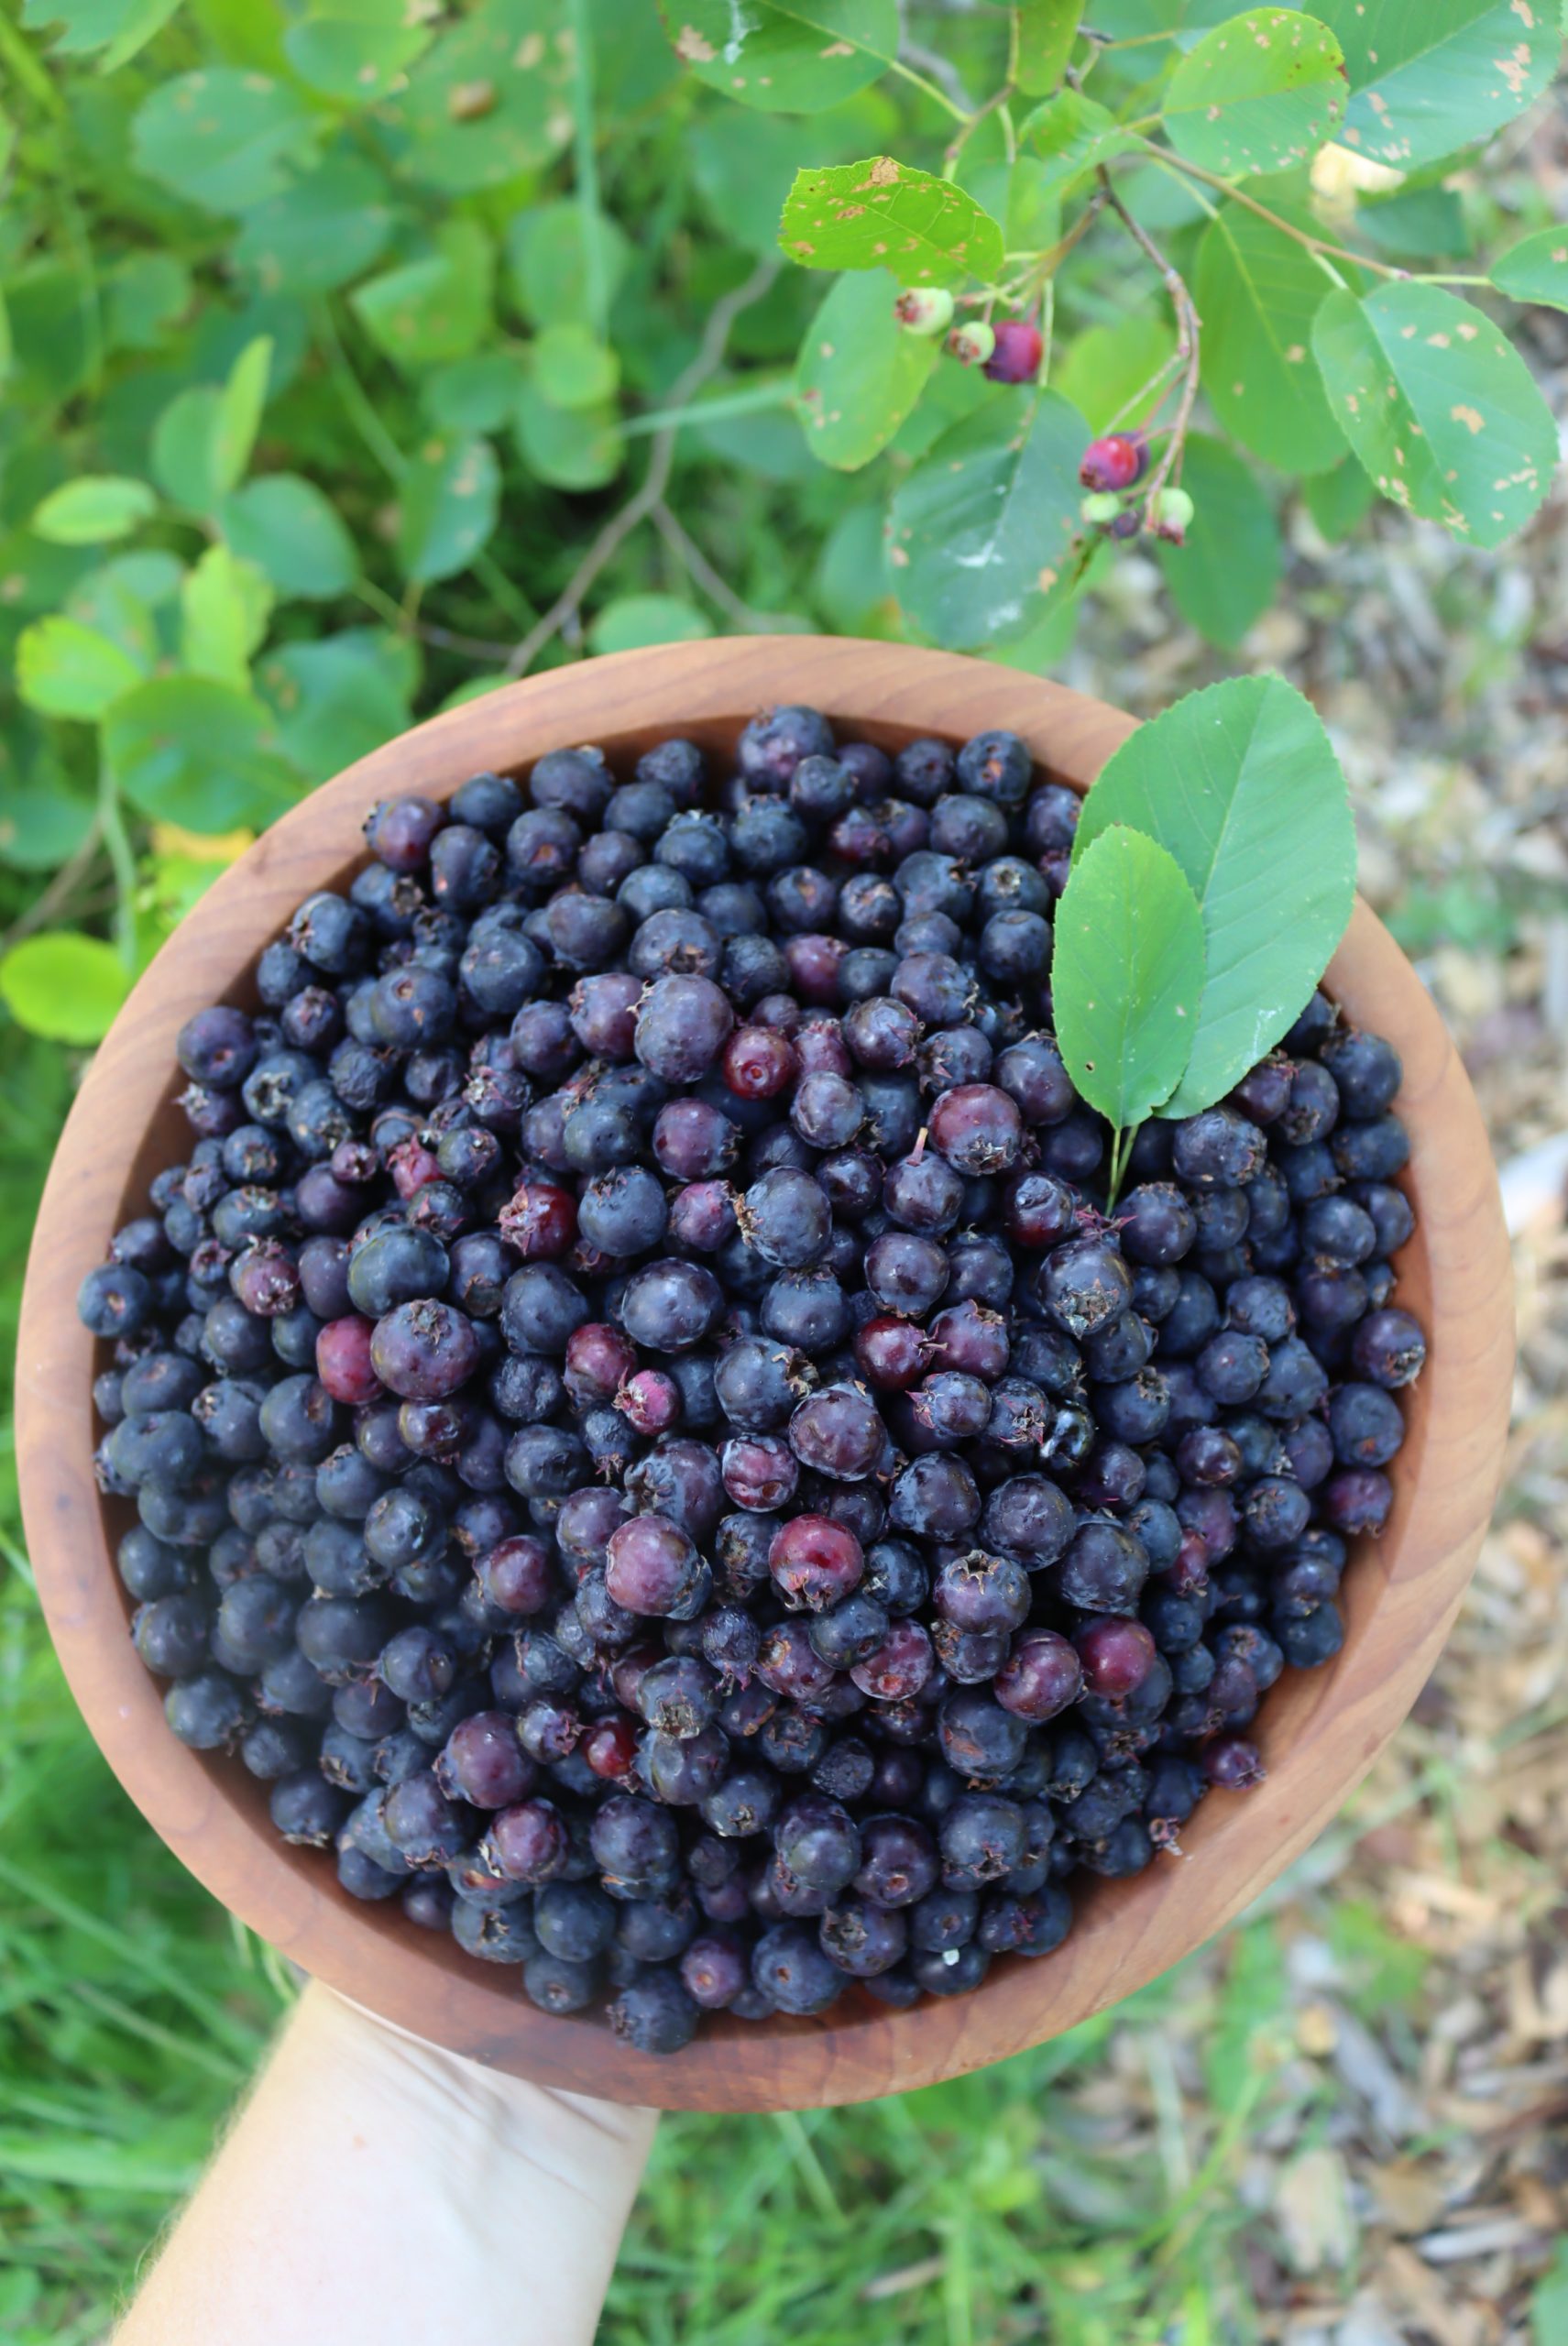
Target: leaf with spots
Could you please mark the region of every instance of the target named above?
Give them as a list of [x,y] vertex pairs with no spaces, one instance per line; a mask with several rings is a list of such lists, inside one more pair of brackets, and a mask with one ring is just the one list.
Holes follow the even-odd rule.
[[819,308],[802,344],[795,381],[795,404],[811,450],[825,465],[850,471],[866,464],[888,444],[913,409],[938,359],[937,339],[911,334],[899,325],[894,312],[898,284],[883,270],[840,276]]
[[1568,223],[1527,236],[1495,261],[1490,271],[1492,282],[1510,299],[1568,310]]
[[784,208],[778,242],[788,257],[805,268],[841,269],[888,269],[902,286],[954,285],[971,278],[991,281],[1001,269],[1004,243],[1002,226],[957,184],[882,155],[858,162],[799,171]]
[[1311,347],[1311,322],[1330,290],[1330,280],[1312,255],[1282,231],[1239,204],[1227,204],[1210,225],[1200,247],[1192,291],[1202,321],[1201,356],[1202,386],[1222,424],[1253,454],[1290,474],[1327,469],[1344,454],[1344,439],[1328,400]]
[[1016,11],[1018,22],[1017,88],[1027,95],[1043,96],[1054,92],[1059,85],[1076,41],[1080,14],[1079,0],[1022,0]]
[[318,126],[293,92],[266,75],[226,66],[190,73],[159,83],[137,111],[131,126],[132,151],[137,167],[189,202],[216,213],[236,214],[281,192],[289,181],[289,166],[306,164],[313,157]]
[[1484,547],[1496,547],[1525,523],[1547,496],[1558,455],[1553,419],[1523,362],[1481,311],[1436,286],[1406,280],[1384,285],[1363,300],[1344,291],[1332,293],[1315,320],[1313,344],[1331,400],[1350,445],[1384,496],[1411,512],[1444,522],[1455,534]]
[[427,444],[411,463],[400,485],[398,554],[404,576],[420,583],[448,577],[465,569],[487,543],[497,523],[499,494],[499,467],[491,443],[478,436],[464,440],[437,439]]
[[1206,967],[1202,915],[1188,879],[1167,849],[1138,829],[1113,823],[1075,861],[1055,916],[1051,980],[1054,1028],[1065,1064],[1079,1092],[1122,1134],[1135,1126],[1169,1098],[1181,1078],[1192,1050]]
[[1190,160],[1223,177],[1279,172],[1310,158],[1333,134],[1344,110],[1346,93],[1340,44],[1316,18],[1289,9],[1264,7],[1234,17],[1202,36],[1178,65],[1165,94],[1163,124],[1174,147]]
[[895,60],[900,41],[897,0],[749,0],[743,8],[733,0],[660,0],[660,11],[674,48],[697,79],[733,100],[759,110],[805,114],[824,111],[876,82]]
[[1365,0],[1321,0],[1316,12],[1335,33],[1343,48],[1352,93],[1340,138],[1352,151],[1405,170],[1442,159],[1489,137],[1540,96],[1556,68],[1563,36],[1552,0],[1383,0],[1369,9]]
[[1344,779],[1322,724],[1306,699],[1276,675],[1235,678],[1188,696],[1138,729],[1113,753],[1086,798],[1073,850],[1074,867],[1110,826],[1127,823],[1157,841],[1176,859],[1202,909],[1207,970],[1190,1060],[1163,1113],[1184,1117],[1220,1099],[1285,1033],[1316,986],[1347,925],[1354,897],[1355,839]]
[[1135,150],[1141,142],[1135,134],[1120,126],[1107,109],[1077,91],[1068,90],[1048,100],[1024,120],[1019,136],[1046,163],[1045,191],[1060,192],[1101,165],[1119,155]]
[[1179,611],[1210,642],[1233,651],[1272,603],[1283,569],[1282,542],[1273,504],[1254,466],[1223,441],[1192,433],[1186,445],[1181,483],[1194,499],[1195,512],[1181,545],[1157,542],[1155,550],[1172,598]]
[[506,187],[525,174],[540,172],[571,142],[575,39],[557,0],[486,0],[485,6],[450,20],[408,78],[407,88],[378,110],[403,134],[400,166],[406,175],[454,196]]
[[1052,604],[1070,597],[1086,554],[1080,542],[1078,465],[1089,433],[1080,413],[1058,393],[1045,391],[1021,408],[1014,394],[994,399],[945,433],[897,490],[891,508],[889,558],[902,610],[934,641],[951,648],[970,648],[1021,634],[1042,619]]

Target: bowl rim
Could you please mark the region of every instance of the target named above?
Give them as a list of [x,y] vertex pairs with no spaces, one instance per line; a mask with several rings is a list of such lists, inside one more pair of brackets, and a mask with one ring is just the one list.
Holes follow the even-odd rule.
[[444,796],[476,770],[521,770],[550,747],[689,731],[717,746],[759,707],[802,688],[834,721],[888,745],[927,732],[956,740],[992,724],[1023,734],[1045,774],[1082,790],[1135,720],[1052,682],[978,659],[871,641],[785,634],[656,647],[560,668],[470,700],[381,746],[283,815],[197,904],[138,981],[89,1067],[59,1146],[37,1218],[24,1291],[17,1359],[16,1437],[23,1513],[42,1607],[64,1672],[97,1744],[130,1797],[176,1856],[227,1907],[302,1968],[396,2023],[512,2074],[617,2100],[732,2112],[840,2103],[939,2081],[1042,2041],[1126,1996],[1207,1941],[1314,1838],[1381,1751],[1418,1695],[1463,1598],[1502,1474],[1513,1361],[1511,1267],[1490,1149],[1475,1097],[1434,1004],[1388,934],[1360,901],[1326,984],[1400,1049],[1419,1230],[1400,1258],[1403,1289],[1429,1330],[1430,1364],[1409,1397],[1409,1431],[1387,1532],[1356,1555],[1344,1586],[1350,1634],[1324,1670],[1286,1673],[1258,1723],[1269,1776],[1247,1797],[1204,1801],[1177,1856],[1123,1883],[1098,1883],[1064,1946],[1045,1962],[1001,1961],[976,1993],[892,2012],[853,1991],[818,2019],[709,2025],[682,2055],[661,2060],[621,2046],[598,2014],[551,2016],[530,2006],[514,1979],[389,1910],[347,1900],[320,1854],[284,1846],[267,1824],[266,1793],[233,1760],[191,1752],[166,1730],[159,1687],[137,1660],[92,1464],[93,1342],[74,1317],[75,1288],[157,1164],[179,1153],[155,1136],[174,1114],[173,1035],[202,1003],[242,997],[257,954],[298,899],[364,861],[359,824],[376,797],[415,789]]

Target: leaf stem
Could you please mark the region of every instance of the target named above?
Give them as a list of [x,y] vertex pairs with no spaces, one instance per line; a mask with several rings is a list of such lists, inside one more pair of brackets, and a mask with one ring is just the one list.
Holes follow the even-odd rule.
[[1199,386],[1201,350],[1201,321],[1186,282],[1116,193],[1103,164],[1098,173],[1107,201],[1133,239],[1160,274],[1176,311],[1178,332],[1177,358],[1186,363],[1182,387],[1166,447],[1149,479],[1143,501],[1146,527],[1157,528],[1159,494],[1179,465]]
[[115,888],[114,927],[116,948],[128,973],[135,974],[137,956],[135,906],[136,879],[135,860],[124,821],[116,785],[106,759],[100,765],[97,802],[97,825],[113,870]]
[[961,123],[968,119],[965,110],[935,82],[928,79],[901,59],[891,60],[889,70],[927,96],[953,118]]
[[407,460],[391,438],[374,406],[353,370],[329,305],[324,300],[314,307],[317,330],[326,356],[328,367],[345,412],[371,454],[393,480],[400,482],[407,470]]
[[[970,138],[984,120],[998,111],[1004,113],[1013,92],[1013,84],[1010,77],[1003,85],[961,123],[961,126],[945,150],[942,176],[947,181],[953,180],[959,163]],[[1009,121],[1004,128],[1010,133],[1011,126]]]
[[[1227,199],[1242,205],[1309,251],[1346,262],[1387,279],[1408,280],[1416,273],[1381,261],[1319,237],[1280,216],[1242,188],[1167,149],[1156,147],[1146,138],[1141,141],[1154,159],[1166,168],[1221,191]],[[1449,279],[1442,281],[1487,282],[1482,280]]]
[[626,437],[633,437],[676,430],[685,425],[752,413],[787,403],[794,389],[791,377],[783,375],[740,384],[736,389],[709,400],[649,411],[628,421],[622,428]]
[[1103,428],[1105,434],[1116,431],[1122,422],[1150,394],[1157,389],[1164,379],[1180,362],[1179,353],[1174,351],[1131,397],[1124,402]]

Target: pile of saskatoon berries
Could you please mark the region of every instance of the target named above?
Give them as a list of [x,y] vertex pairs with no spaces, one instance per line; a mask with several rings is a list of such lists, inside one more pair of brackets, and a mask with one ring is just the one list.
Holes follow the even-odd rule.
[[558,2013],[597,2002],[637,2048],[678,2050],[706,2012],[818,2013],[855,1982],[892,2007],[976,1988],[994,1957],[1047,1955],[1069,1928],[1073,1875],[1130,1876],[1172,1847],[1204,1790],[1257,1779],[1249,1724],[1281,1670],[1327,1661],[1343,1639],[1334,1600],[1350,1539],[1382,1527],[1422,1332],[1394,1302],[1390,1256],[1410,1233],[1395,1053],[1319,997],[1224,1105],[1139,1134],[1125,1195],[1104,1213],[1105,1126],[1077,1099],[1049,1035],[1048,959],[1078,806],[1004,731],[884,752],[788,707],[748,725],[730,773],[672,739],[620,777],[595,749],[553,751],[519,784],[478,774],[443,806],[404,797],[370,813],[368,861],[346,892],[313,894],[258,964],[256,1011],[203,1010],[179,1036],[192,1145],[82,1288],[81,1315],[103,1344],[101,1485],[126,1507],[117,1562],[174,1734],[260,1778],[283,1837],[332,1851],[345,1891],[401,1906]]

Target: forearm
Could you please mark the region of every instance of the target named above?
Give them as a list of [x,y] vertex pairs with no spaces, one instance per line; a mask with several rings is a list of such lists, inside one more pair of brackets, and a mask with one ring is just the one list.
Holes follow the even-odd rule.
[[280,2338],[341,2346],[421,2346],[460,2331],[505,2346],[589,2346],[655,2123],[654,2112],[548,2092],[397,2034],[312,1983],[230,2133],[117,2334],[118,2346],[276,2346]]

